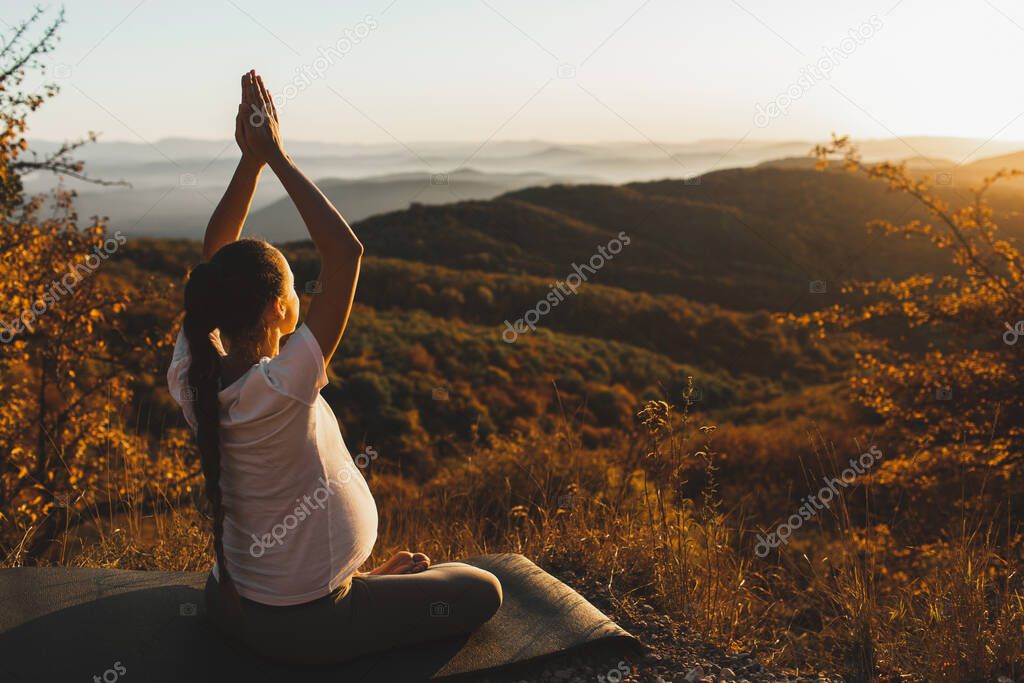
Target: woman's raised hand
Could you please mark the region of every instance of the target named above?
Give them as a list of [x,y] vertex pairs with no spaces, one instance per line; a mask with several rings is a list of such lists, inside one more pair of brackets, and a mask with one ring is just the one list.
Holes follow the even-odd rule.
[[248,162],[258,166],[262,166],[264,162],[255,152],[250,146],[245,136],[244,126],[245,118],[247,115],[246,105],[240,102],[235,122],[235,140],[241,152],[243,162]]
[[260,163],[266,163],[283,154],[283,144],[281,140],[277,111],[272,98],[261,77],[253,69],[242,76],[242,100],[236,120],[236,139],[244,156],[249,155]]

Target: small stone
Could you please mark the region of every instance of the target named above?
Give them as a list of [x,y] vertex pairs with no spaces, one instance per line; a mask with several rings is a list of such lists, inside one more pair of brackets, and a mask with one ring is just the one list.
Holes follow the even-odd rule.
[[734,681],[736,677],[735,672],[731,668],[725,667],[719,672],[721,677],[727,681]]

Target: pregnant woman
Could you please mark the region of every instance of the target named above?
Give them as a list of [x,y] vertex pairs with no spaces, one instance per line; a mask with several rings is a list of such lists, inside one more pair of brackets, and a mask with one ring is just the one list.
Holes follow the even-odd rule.
[[[169,389],[196,434],[212,515],[216,561],[206,586],[207,613],[224,634],[263,655],[284,661],[313,664],[340,661],[420,641],[469,633],[491,617],[501,604],[501,586],[493,574],[462,563],[431,564],[423,553],[400,552],[369,573],[359,572],[376,542],[377,510],[369,489],[345,445],[334,413],[318,392],[328,383],[326,368],[344,332],[352,306],[363,248],[347,222],[286,153],[281,142],[276,107],[260,76],[244,74],[235,135],[243,157],[205,232],[202,261],[192,269],[185,287],[185,315],[168,374]],[[299,301],[292,272],[283,254],[264,240],[238,239],[263,165],[271,167],[301,215],[322,261],[319,284],[303,325],[298,325]]]

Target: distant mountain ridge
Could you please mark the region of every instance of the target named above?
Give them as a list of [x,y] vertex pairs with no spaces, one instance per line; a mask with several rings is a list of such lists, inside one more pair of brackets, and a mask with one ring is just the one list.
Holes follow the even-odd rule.
[[[455,268],[562,278],[621,230],[632,236],[631,245],[593,277],[596,282],[629,290],[678,295],[738,310],[798,310],[821,306],[839,280],[905,276],[915,272],[945,272],[948,266],[930,246],[919,240],[893,240],[866,230],[866,222],[881,217],[900,221],[926,217],[910,198],[888,192],[884,185],[849,173],[766,167],[717,171],[693,180],[669,180],[621,185],[557,185],[522,189],[485,201],[464,201],[441,206],[420,206],[368,218],[357,225],[369,254]],[[1024,226],[1019,218],[1005,225],[1009,237],[1024,235]],[[825,281],[826,294],[812,291],[811,282]]]
[[[378,213],[407,208],[411,203],[426,204],[442,204],[475,199],[488,199],[512,190],[533,186],[539,186],[562,182],[567,179],[532,173],[504,174],[489,174],[470,169],[461,169],[450,174],[438,174],[406,173],[352,180],[332,179],[318,181],[318,187],[336,206],[341,207],[349,221],[358,221]],[[309,234],[299,214],[288,197],[282,197],[271,204],[252,213],[247,222],[247,231],[273,241],[302,240]]]
[[[716,139],[682,143],[619,142],[603,143],[563,143],[539,140],[491,142],[484,146],[472,142],[395,144],[292,142],[288,148],[307,174],[330,188],[342,211],[353,220],[406,208],[413,202],[431,204],[490,198],[533,185],[640,182],[694,177],[728,168],[748,168],[763,164],[778,168],[809,169],[814,165],[809,156],[814,141],[772,141]],[[198,238],[232,172],[237,154],[233,141],[170,138],[152,143],[104,142],[84,147],[79,155],[86,163],[86,173],[93,177],[131,182],[131,187],[100,187],[65,178],[65,187],[78,191],[79,214],[109,216],[110,226],[132,237],[147,235]],[[908,138],[860,141],[859,146],[866,159],[907,159],[914,172],[935,175],[937,171],[951,173],[942,179],[957,187],[977,182],[987,159],[961,166],[946,166],[945,159],[963,159],[980,152],[1005,155],[1021,148],[1013,143],[953,138]],[[305,232],[294,210],[283,202],[284,192],[272,173],[265,173],[253,205],[252,223],[261,233],[276,240],[300,239]],[[31,173],[27,179],[28,192],[47,191],[56,180],[51,176]],[[57,142],[34,142],[32,151],[44,153],[56,147]],[[1014,156],[998,157],[1012,162]]]

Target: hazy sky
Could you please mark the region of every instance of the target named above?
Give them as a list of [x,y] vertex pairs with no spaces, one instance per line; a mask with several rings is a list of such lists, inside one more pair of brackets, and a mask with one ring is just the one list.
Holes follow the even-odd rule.
[[[1016,67],[1024,62],[1024,7],[1006,0],[829,0],[605,0],[336,0],[329,2],[241,0],[142,0],[93,2],[67,0],[67,20],[58,49],[47,58],[63,91],[32,118],[32,137],[65,138],[96,129],[104,140],[154,140],[169,136],[227,138],[231,134],[240,74],[251,66],[262,71],[281,105],[285,138],[350,142],[516,139],[538,138],[565,141],[685,141],[711,137],[738,138],[818,139],[835,130],[865,137],[926,134],[1024,140],[1024,94]],[[36,0],[5,0],[0,10],[4,30],[30,12]]]

